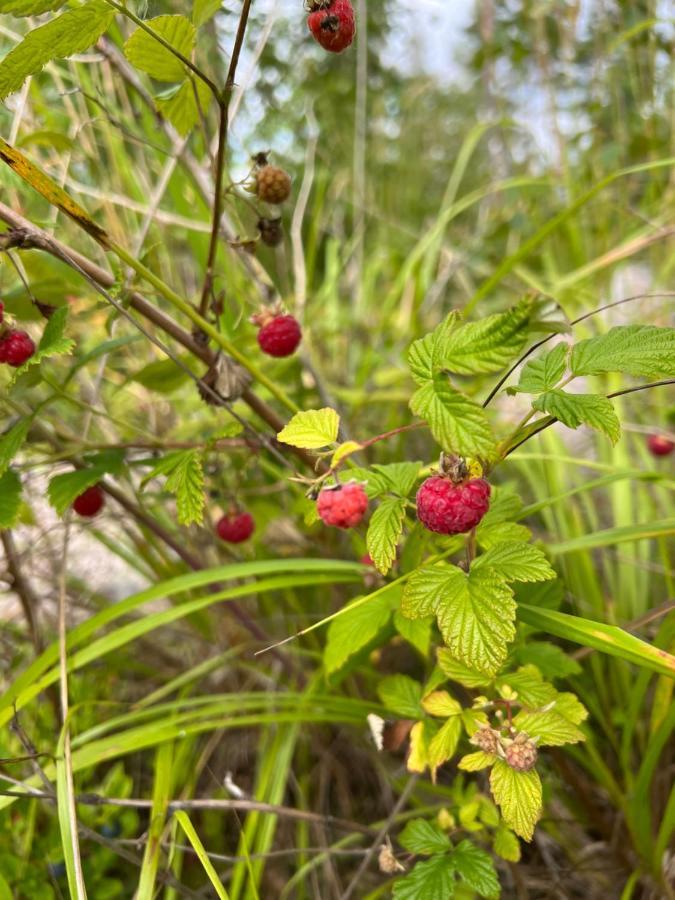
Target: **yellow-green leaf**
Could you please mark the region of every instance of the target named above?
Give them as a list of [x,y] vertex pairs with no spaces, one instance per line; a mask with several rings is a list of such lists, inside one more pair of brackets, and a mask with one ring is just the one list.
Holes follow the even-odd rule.
[[336,411],[328,407],[317,410],[312,410],[297,412],[277,436],[278,441],[297,447],[307,449],[317,449],[333,443],[337,440],[340,420]]
[[495,801],[499,805],[505,822],[518,835],[528,841],[532,839],[535,825],[540,816],[542,808],[542,788],[539,776],[535,769],[524,772],[519,772],[511,768],[504,760],[498,759],[490,772],[490,785]]

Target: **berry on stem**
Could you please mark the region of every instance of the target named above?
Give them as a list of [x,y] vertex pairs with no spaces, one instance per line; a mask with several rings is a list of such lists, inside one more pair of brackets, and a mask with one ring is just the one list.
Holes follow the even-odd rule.
[[255,188],[258,199],[268,204],[279,205],[289,198],[291,190],[291,179],[289,174],[279,167],[267,164],[259,168],[255,177]]
[[300,325],[295,317],[267,311],[252,317],[252,321],[261,326],[257,336],[258,343],[262,351],[268,355],[279,358],[291,355],[297,348],[301,341],[302,333]]
[[237,544],[241,543],[249,539],[255,530],[255,523],[251,514],[245,511],[231,510],[220,518],[216,524],[216,531],[218,535],[224,542]]
[[317,499],[317,511],[324,524],[344,529],[349,529],[359,524],[365,514],[368,504],[368,499],[362,484],[352,482],[347,484],[324,488],[320,492]]
[[103,489],[97,484],[88,488],[73,501],[72,508],[79,515],[86,518],[90,518],[94,516],[101,510],[105,503],[105,495]]
[[647,446],[652,455],[659,457],[669,455],[675,448],[675,442],[666,436],[661,434],[653,434],[648,436],[647,441]]
[[325,49],[330,52],[339,53],[346,49],[353,41],[355,30],[354,12],[350,0],[313,0],[310,4],[310,11],[307,22],[310,31],[317,42]]
[[36,348],[34,342],[25,331],[17,330],[8,330],[0,339],[0,363],[5,363],[13,367],[18,368],[30,358],[34,353]]
[[538,754],[536,744],[526,733],[520,732],[515,738],[505,749],[505,760],[510,767],[515,770],[521,772],[526,772],[532,769],[536,763]]
[[488,509],[491,489],[489,483],[484,478],[471,478],[455,484],[450,477],[432,476],[423,482],[418,491],[416,496],[418,518],[427,529],[433,532],[448,535],[464,533],[469,531],[479,524]]

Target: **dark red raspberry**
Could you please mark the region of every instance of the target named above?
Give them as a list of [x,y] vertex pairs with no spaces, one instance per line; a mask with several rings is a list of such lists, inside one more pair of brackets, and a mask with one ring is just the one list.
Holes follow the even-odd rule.
[[301,341],[302,333],[300,325],[292,315],[277,315],[262,325],[258,333],[257,338],[260,348],[267,354],[274,357],[285,357],[291,355],[296,349]]
[[36,348],[34,342],[25,331],[15,330],[9,330],[0,340],[0,363],[6,363],[13,367],[18,368],[30,358],[34,353]]
[[528,735],[523,732],[518,734],[511,744],[505,749],[505,760],[510,767],[519,772],[525,772],[531,770],[536,763],[538,754],[536,744]]
[[317,510],[320,517],[325,524],[345,529],[356,526],[364,516],[368,505],[368,499],[362,484],[352,482],[344,485],[322,489],[317,500]]
[[310,31],[317,42],[325,49],[331,52],[339,53],[346,49],[353,41],[355,30],[354,12],[350,0],[315,0],[311,4],[311,9],[307,22]]
[[647,442],[647,446],[652,455],[657,456],[668,456],[675,448],[675,442],[664,435],[658,434],[653,434],[648,437]]
[[450,535],[468,532],[479,523],[489,508],[490,484],[482,478],[473,478],[457,484],[448,478],[440,476],[432,476],[421,485],[417,493],[417,516],[424,526],[431,531],[442,534]]
[[103,490],[98,484],[88,488],[74,500],[72,507],[76,513],[83,517],[89,518],[94,516],[101,510],[105,503],[105,495]]
[[251,514],[247,512],[235,511],[231,511],[220,518],[216,525],[216,530],[218,535],[223,541],[236,544],[241,543],[249,539],[255,530],[255,523]]

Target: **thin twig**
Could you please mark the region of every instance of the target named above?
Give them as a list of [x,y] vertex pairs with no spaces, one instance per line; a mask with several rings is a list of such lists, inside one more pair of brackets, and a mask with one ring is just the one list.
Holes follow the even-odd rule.
[[224,91],[217,95],[219,107],[219,125],[214,182],[214,196],[211,232],[205,274],[199,310],[202,316],[206,314],[209,297],[212,291],[213,273],[219,237],[221,216],[224,172],[228,131],[228,110],[236,75],[236,71],[245,35],[252,0],[244,0],[229,66]]

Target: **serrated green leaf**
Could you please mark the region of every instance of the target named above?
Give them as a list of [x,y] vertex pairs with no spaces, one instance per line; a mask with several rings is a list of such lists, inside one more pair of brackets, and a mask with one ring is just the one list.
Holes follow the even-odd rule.
[[65,5],[66,0],[0,0],[0,14],[10,14],[16,17],[37,16],[49,11],[55,11]]
[[515,542],[527,543],[531,540],[532,534],[530,530],[525,526],[515,522],[500,522],[492,524],[484,524],[482,520],[476,530],[476,540],[481,549],[488,550],[500,544]]
[[462,721],[460,716],[454,714],[445,722],[431,740],[429,746],[429,764],[432,774],[432,780],[435,780],[436,770],[454,756],[462,731]]
[[494,865],[489,854],[482,850],[470,841],[465,839],[455,846],[451,854],[451,858],[456,870],[462,881],[484,898],[498,898],[500,894],[500,887]]
[[487,675],[495,675],[506,657],[507,644],[514,636],[515,603],[510,589],[489,569],[472,573],[470,577],[456,566],[439,566],[420,570],[413,575],[404,588],[401,610],[404,615],[414,618],[435,613],[444,641],[455,658],[469,667]]
[[398,843],[409,852],[416,855],[432,855],[436,853],[445,853],[451,846],[450,840],[438,827],[427,820],[420,818],[408,821],[398,837]]
[[43,359],[53,356],[69,354],[75,345],[73,340],[64,336],[69,312],[67,305],[56,310],[50,317],[44,329],[42,337],[34,354],[24,363],[14,371],[10,384],[32,367],[39,364]]
[[484,687],[490,684],[491,679],[458,661],[447,648],[439,648],[437,652],[437,658],[439,666],[443,672],[449,679],[469,688]]
[[397,596],[396,592],[386,592],[368,603],[360,605],[351,612],[347,612],[330,623],[327,633],[327,639],[323,654],[324,667],[328,675],[338,671],[348,659],[370,643],[389,622],[392,610],[392,602],[396,602]]
[[479,321],[463,324],[451,330],[438,342],[442,368],[450,372],[463,375],[485,374],[498,371],[506,366],[518,353],[523,347],[527,338],[532,310],[532,302],[527,300],[510,310],[487,317]]
[[619,372],[635,376],[658,377],[671,375],[675,369],[675,329],[648,325],[616,326],[605,334],[579,342],[573,347],[570,363],[572,373],[577,376],[614,372]]
[[574,694],[568,692],[558,693],[554,707],[555,711],[572,723],[577,725],[584,721],[588,718],[588,711]]
[[0,438],[0,476],[6,472],[9,465],[23,445],[30,429],[31,423],[31,419],[27,418],[21,418]]
[[499,676],[496,680],[496,687],[500,689],[509,688],[511,692],[516,694],[518,702],[524,707],[531,709],[538,709],[556,700],[557,692],[554,687],[544,681],[540,672],[535,666],[530,665],[522,667],[516,672]]
[[552,349],[526,364],[522,371],[518,385],[514,391],[536,394],[553,389],[560,381],[565,371],[569,346],[565,343],[560,343]]
[[496,855],[510,862],[517,863],[521,857],[520,845],[517,836],[510,830],[501,824],[495,832],[493,839],[493,849]]
[[297,447],[308,449],[318,449],[333,443],[337,440],[340,420],[336,411],[327,407],[317,410],[303,411],[296,413],[277,436],[278,441]]
[[377,570],[384,575],[388,572],[397,555],[397,545],[402,533],[405,516],[406,500],[402,498],[388,497],[381,502],[371,517],[366,538],[367,550]]
[[189,77],[179,87],[173,88],[165,94],[154,97],[156,105],[162,115],[171,122],[181,136],[187,136],[190,132],[200,121],[200,110],[202,116],[206,117],[213,96],[208,86],[202,80]]
[[560,647],[551,643],[542,641],[531,641],[517,649],[518,657],[521,663],[526,664],[530,663],[536,666],[545,677],[553,679],[567,677],[581,672],[581,667],[578,662],[565,653]]
[[611,401],[605,397],[592,394],[574,394],[559,390],[551,390],[542,394],[533,401],[533,408],[556,417],[563,424],[574,430],[581,425],[587,425],[606,434],[612,442],[616,443],[620,436],[621,430],[620,423]]
[[582,731],[554,709],[543,711],[521,711],[514,717],[514,725],[518,730],[526,733],[532,738],[537,740],[538,746],[560,746],[570,743],[576,743],[586,739]]
[[438,375],[426,382],[413,394],[409,404],[412,412],[427,422],[435,439],[444,450],[466,456],[488,458],[494,450],[494,437],[485,411],[470,399],[451,386],[446,376]]
[[434,377],[442,367],[444,354],[444,348],[451,333],[457,327],[459,320],[459,315],[458,311],[453,311],[439,324],[433,332],[414,342],[410,347],[407,359],[412,376],[418,384],[423,385]]
[[409,874],[399,879],[394,883],[393,892],[393,900],[448,900],[454,895],[455,885],[455,871],[454,864],[448,855],[436,855],[426,861],[417,863]]
[[483,751],[477,751],[466,755],[459,760],[458,764],[458,768],[463,771],[479,771],[494,765],[498,758],[495,754],[488,753]]
[[[124,44],[124,54],[134,66],[159,81],[180,82],[185,78],[186,70],[183,62],[145,30],[138,27]],[[183,15],[162,15],[148,20],[144,23],[173,48],[188,59],[196,42],[196,29],[192,22]]]
[[418,478],[423,463],[409,461],[386,464],[373,464],[372,471],[383,479],[386,490],[402,497],[407,497],[413,489]]
[[540,816],[542,808],[542,788],[539,776],[535,769],[524,772],[515,771],[503,760],[497,759],[490,773],[490,784],[493,796],[500,809],[505,822],[516,834],[528,841],[532,838],[535,825]]
[[555,579],[557,575],[541,550],[530,544],[512,541],[496,545],[480,556],[472,562],[471,570],[477,572],[486,570],[505,581],[530,582],[545,581]]
[[102,467],[91,467],[87,468],[54,476],[50,481],[47,490],[48,500],[59,516],[63,515],[77,497],[90,487],[98,483],[106,473],[106,469]]
[[0,477],[0,529],[5,529],[13,527],[16,523],[21,507],[22,485],[18,474],[11,469],[7,469]]
[[392,712],[404,718],[420,719],[424,712],[421,705],[422,693],[422,685],[408,676],[400,674],[386,677],[379,684],[377,690],[378,696],[385,707]]
[[425,618],[413,620],[407,618],[401,614],[400,610],[396,610],[394,614],[394,626],[399,635],[418,650],[422,656],[426,659],[430,648],[434,619],[432,616]]
[[186,525],[202,522],[205,501],[204,488],[204,477],[202,465],[202,452],[197,449],[176,453],[174,466],[169,471],[165,486],[167,491],[174,494],[176,498],[177,517],[179,524]]
[[92,0],[82,6],[64,13],[43,25],[33,29],[0,62],[0,100],[20,89],[27,76],[39,73],[50,60],[65,58],[88,49],[107,30],[116,13],[102,0]]

